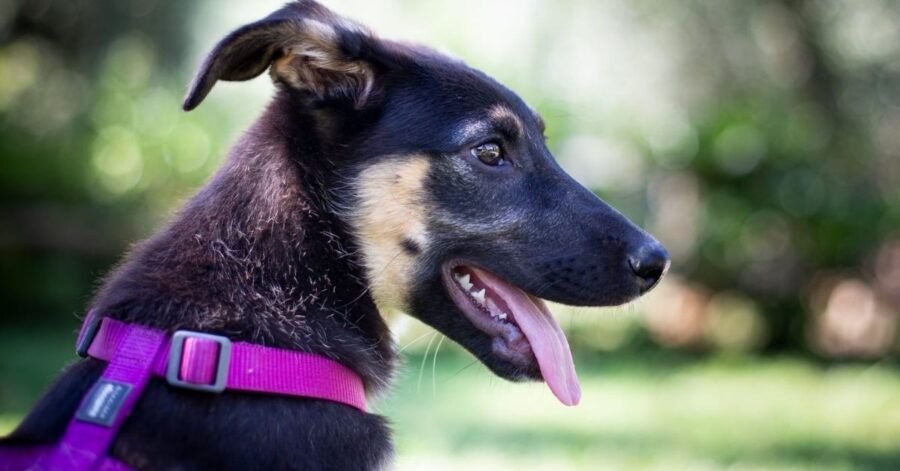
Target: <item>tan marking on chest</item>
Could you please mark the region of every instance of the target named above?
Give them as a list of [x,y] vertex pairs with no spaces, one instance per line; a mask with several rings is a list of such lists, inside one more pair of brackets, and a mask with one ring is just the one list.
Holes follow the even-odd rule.
[[[392,159],[372,166],[362,172],[355,185],[358,203],[353,212],[352,225],[360,244],[371,294],[382,311],[406,310],[409,290],[420,254],[427,250],[428,236],[426,229],[427,199],[423,188],[430,162],[424,157],[412,156]],[[420,249],[418,254],[411,253],[403,248],[404,239],[415,243]]]

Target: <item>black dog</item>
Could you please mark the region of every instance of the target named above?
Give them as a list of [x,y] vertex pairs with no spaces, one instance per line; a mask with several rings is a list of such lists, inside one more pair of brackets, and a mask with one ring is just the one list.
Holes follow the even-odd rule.
[[[626,303],[655,286],[669,265],[663,246],[561,171],[544,144],[542,119],[518,97],[485,74],[429,49],[383,40],[311,1],[298,1],[229,35],[214,48],[199,72],[183,104],[186,111],[197,107],[218,80],[248,80],[268,69],[279,90],[273,102],[232,151],[226,163],[163,231],[137,247],[107,280],[91,304],[103,316],[171,331],[185,329],[216,333],[237,340],[321,354],[339,361],[361,375],[370,396],[385,391],[397,361],[393,343],[379,310],[398,308],[414,315],[468,349],[499,376],[513,380],[545,380],[564,404],[575,404],[580,394],[566,340],[540,298],[573,305],[603,306]],[[139,469],[379,469],[389,464],[393,450],[384,418],[329,401],[227,392],[218,395],[175,388],[155,378],[113,444],[111,456]],[[58,440],[82,397],[105,368],[101,360],[87,359],[70,366],[6,443],[52,443]]]

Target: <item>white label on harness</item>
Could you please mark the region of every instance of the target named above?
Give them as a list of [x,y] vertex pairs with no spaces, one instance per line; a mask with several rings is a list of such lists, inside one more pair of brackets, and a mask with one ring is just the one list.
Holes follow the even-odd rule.
[[132,385],[108,380],[101,379],[94,385],[87,398],[78,411],[75,417],[79,420],[109,427],[113,424],[125,400],[132,389]]

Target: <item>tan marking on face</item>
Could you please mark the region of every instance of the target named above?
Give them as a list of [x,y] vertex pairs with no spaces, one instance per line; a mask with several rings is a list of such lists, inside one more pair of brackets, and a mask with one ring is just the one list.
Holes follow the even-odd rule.
[[430,164],[425,157],[413,156],[398,159],[393,159],[371,166],[363,171],[355,184],[355,189],[358,202],[351,217],[351,224],[359,242],[370,288],[370,292],[381,310],[407,310],[408,292],[417,263],[418,254],[411,254],[401,246],[406,238],[416,243],[423,252],[429,243],[425,223],[427,208],[427,203],[423,186]]
[[489,117],[494,120],[498,121],[505,120],[512,122],[517,128],[520,135],[524,134],[524,126],[520,118],[511,110],[507,107],[501,104],[496,104],[489,111]]

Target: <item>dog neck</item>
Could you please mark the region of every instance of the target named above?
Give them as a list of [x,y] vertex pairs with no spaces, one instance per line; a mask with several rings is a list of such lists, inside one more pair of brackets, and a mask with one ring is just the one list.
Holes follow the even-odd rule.
[[232,339],[321,354],[342,362],[362,376],[369,394],[380,392],[390,379],[395,356],[390,334],[367,290],[364,275],[353,253],[347,231],[329,209],[323,185],[325,171],[318,137],[301,121],[314,118],[294,115],[280,95],[235,147],[222,167],[176,216],[170,225],[135,249],[105,283],[92,305],[106,316],[164,329],[191,329],[228,335]]

